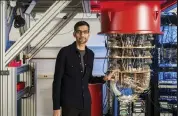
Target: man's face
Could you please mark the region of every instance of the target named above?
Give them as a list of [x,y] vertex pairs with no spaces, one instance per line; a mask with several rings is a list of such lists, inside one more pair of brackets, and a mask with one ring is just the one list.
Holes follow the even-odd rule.
[[84,25],[83,26],[79,26],[78,28],[74,33],[74,37],[76,38],[76,42],[80,44],[86,44],[87,40],[88,42],[89,36],[89,31],[88,26]]

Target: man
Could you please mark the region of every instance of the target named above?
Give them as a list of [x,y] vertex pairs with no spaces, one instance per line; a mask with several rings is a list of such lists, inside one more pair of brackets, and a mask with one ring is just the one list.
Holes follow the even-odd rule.
[[91,82],[98,82],[103,83],[108,80],[111,80],[112,74],[114,73],[112,73],[107,76],[103,78],[92,78],[92,74],[94,58],[94,53],[88,48],[87,48],[86,44],[89,38],[90,27],[88,23],[84,21],[80,21],[75,24],[74,28],[74,32],[73,34],[76,39],[76,41],[72,44],[68,46],[64,47],[59,51],[56,61],[56,62],[53,85],[53,116],[61,116],[60,110],[62,106],[62,116],[90,116],[91,114],[90,109],[91,111],[91,98],[90,93],[88,87],[88,83]]

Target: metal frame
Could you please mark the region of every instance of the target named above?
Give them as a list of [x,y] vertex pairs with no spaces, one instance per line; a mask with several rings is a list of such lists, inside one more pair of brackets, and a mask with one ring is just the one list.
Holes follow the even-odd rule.
[[90,0],[82,0],[83,11],[86,13],[91,13],[91,7],[90,9],[91,4],[90,6]]
[[64,9],[71,1],[56,1],[44,14],[44,15],[41,19],[37,21],[36,25],[35,25],[27,30],[13,45],[13,46],[10,47],[12,48],[9,48],[5,55],[5,65],[6,65],[20,53],[20,51],[22,51],[31,41],[35,39],[36,36],[40,34],[40,33],[53,19],[54,18],[58,15],[60,11]]
[[[0,1],[0,32],[1,30],[0,35],[0,71],[2,72],[6,70],[5,64],[4,59],[5,61],[5,51],[6,43],[7,33],[6,35],[7,31],[6,26],[7,23],[6,20],[7,22],[6,17],[7,1]],[[6,75],[0,75],[0,116],[5,116],[4,113],[6,110],[5,108],[7,108],[6,106],[8,105],[7,100],[7,96],[6,97],[5,94],[7,95],[7,92],[8,92],[6,87],[5,86],[8,86],[5,84],[9,83],[6,81],[8,81],[6,77],[8,76]],[[3,89],[4,87],[6,88],[4,89]],[[8,110],[10,109],[6,109]],[[7,104],[4,104],[5,103]],[[13,112],[13,109],[12,110]]]
[[[9,105],[10,109],[9,111],[11,112],[11,116],[17,116],[17,93],[16,95],[17,87],[16,75],[17,69],[16,68],[12,68],[8,71],[10,71],[9,80],[11,80],[11,84],[8,84],[8,86],[11,86],[11,90],[8,91],[12,93],[9,93],[9,96],[8,97],[6,96],[8,98],[12,100],[11,102],[10,101],[8,107]],[[12,102],[12,106],[10,106],[10,103]],[[12,112],[11,110],[12,108]]]
[[[17,102],[16,98],[17,100],[16,93],[16,68],[11,68],[9,71],[9,75],[4,76],[0,79],[5,78],[3,79],[3,83],[1,83],[1,86],[3,91],[1,91],[1,101],[2,105],[1,103],[2,106],[1,107],[0,116],[17,116],[17,108],[16,106]],[[8,84],[8,88],[7,86]]]
[[0,32],[1,30],[0,35],[1,33],[0,38],[0,45],[1,43],[0,48],[0,56],[1,54],[0,61],[0,65],[1,63],[0,68],[0,70],[3,70],[5,67],[5,61],[4,63],[5,57],[5,53],[6,41],[7,35],[7,31],[6,27],[7,29],[6,25],[7,23],[6,16],[7,18],[6,13],[7,5],[7,1],[0,1],[0,19],[1,17],[0,24]]
[[33,48],[29,51],[28,55],[28,59],[30,60],[43,48],[46,44],[50,42],[50,40],[52,40],[54,36],[55,36],[69,23],[76,15],[78,11],[78,9],[75,9],[75,11],[67,14],[67,16],[66,14],[67,19],[63,19],[58,22],[49,32],[50,33],[44,33],[47,34],[43,37],[41,38],[37,38],[40,40],[38,44]]
[[[15,8],[14,8],[10,6],[9,5],[7,12],[8,12],[7,15],[7,35],[9,35],[13,24],[14,18],[14,16]],[[6,43],[6,49],[5,47],[6,51],[9,47],[8,44],[9,46],[9,36],[7,36]]]
[[[26,32],[28,28],[27,29],[27,24],[26,22],[24,26],[19,28],[19,31],[21,37],[25,32]],[[22,12],[22,8],[18,8],[16,12],[17,12],[17,15],[21,15],[21,17],[25,20],[26,17],[25,16]]]
[[[159,66],[159,56],[160,50],[159,50],[161,47],[159,41],[158,35],[157,35],[154,42],[155,42],[156,48],[155,47],[154,57],[154,61],[152,66],[154,71],[153,70],[154,74],[152,74],[151,85],[151,98],[148,99],[149,105],[152,107],[148,109],[149,116],[161,116],[160,107],[159,96],[160,98],[159,93],[159,72],[177,72],[177,67],[165,67],[163,68]],[[162,45],[167,48],[169,46],[166,46]],[[174,45],[173,47],[175,47]],[[150,112],[152,113],[149,113]]]
[[167,0],[167,2],[163,4],[162,3],[161,10],[164,12],[169,12],[167,11],[172,10],[172,7],[173,9],[175,4],[177,7],[177,0]]
[[25,72],[29,70],[29,65],[24,65],[20,67],[17,67],[17,74],[20,74]]
[[159,78],[158,80],[158,68],[159,68],[158,64],[159,66],[158,62],[159,64],[158,59],[159,55],[157,45],[159,42],[158,37],[157,35],[154,41],[154,45],[156,45],[154,54],[153,65],[152,63],[153,69],[153,73],[151,79],[152,79],[151,83],[152,81],[152,88],[151,86],[152,90],[151,99],[150,98],[152,105],[152,112],[153,116],[160,116],[159,108],[160,109],[158,98],[159,94],[158,83]]
[[[21,67],[17,68],[18,67],[13,67],[8,69],[9,73],[9,75],[5,75],[3,81],[3,83],[1,83],[1,86],[3,90],[1,93],[1,104],[3,107],[1,105],[0,115],[1,116],[18,116],[18,112],[17,108],[18,103],[17,100],[20,100],[23,96],[29,92],[30,88],[30,86],[28,85],[26,85],[26,88],[18,92],[17,91],[17,77],[20,73],[24,73],[27,72],[27,73],[31,71],[30,68],[33,67],[35,70],[34,80],[35,82],[34,88],[35,90],[34,94],[33,94],[35,98],[35,103],[37,103],[36,99],[37,97],[36,93],[37,87],[36,88],[37,84],[36,85],[37,79],[36,65],[35,63],[34,67],[29,64],[30,65],[25,65]],[[34,112],[35,116],[37,115],[36,108],[37,108],[37,104],[35,104],[35,110]],[[28,81],[27,79],[26,81]]]
[[31,15],[30,14],[35,6],[36,5],[36,1],[34,0],[30,3],[30,4],[26,11],[25,10],[25,14]]

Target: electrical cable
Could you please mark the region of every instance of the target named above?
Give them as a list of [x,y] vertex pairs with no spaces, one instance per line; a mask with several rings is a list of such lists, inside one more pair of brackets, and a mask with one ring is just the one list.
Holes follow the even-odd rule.
[[[169,63],[170,59],[172,61],[171,59],[175,58],[174,57],[172,53],[169,53],[167,50],[168,54],[170,54],[171,55],[169,59],[166,59],[163,57],[167,55],[163,55],[167,52],[163,52],[168,49],[166,48],[164,48],[164,44],[168,42],[169,45],[170,43],[170,48],[169,46],[170,50],[173,46],[174,42],[175,41],[170,39],[173,39],[173,34],[172,29],[173,25],[167,25],[168,29],[165,37],[167,38],[162,38],[161,43],[161,49],[162,53],[161,57],[162,61],[161,63],[165,63],[163,64],[167,63],[165,64]],[[164,76],[166,72],[162,72],[163,74]],[[165,32],[164,30],[163,32]],[[164,29],[164,26],[163,27]]]
[[[108,55],[108,48],[107,48],[106,44],[107,46],[108,40],[105,41],[106,54],[104,59],[104,63],[103,63],[103,72],[105,74],[107,73],[104,70],[105,69],[105,62],[107,58],[107,55]],[[104,36],[105,37],[105,36]],[[106,39],[107,39],[107,38]]]
[[[149,94],[148,96],[149,99],[156,109],[156,110],[160,112],[161,107],[160,110],[155,103],[154,104],[154,100],[153,102],[150,97],[149,98]],[[150,87],[148,91],[146,94],[148,94],[152,91],[151,90]],[[165,113],[164,116],[166,115]],[[163,71],[163,73],[164,73],[164,72]]]
[[[106,94],[104,98],[104,106],[103,106],[103,110],[104,110],[107,104],[107,95],[108,95],[107,91],[106,91]],[[105,86],[106,87],[106,86]],[[106,90],[107,90],[107,89]]]
[[[149,98],[152,103],[156,109],[157,110],[160,112],[160,110],[155,103],[151,100],[150,95]],[[166,32],[166,37],[168,40],[168,36],[170,34],[172,34],[172,32],[170,32],[170,28],[169,26],[167,33]],[[151,89],[150,91],[150,87],[148,90],[144,92],[144,94],[149,93],[150,93]],[[172,43],[174,42],[171,42],[175,40],[172,40],[167,42]],[[164,48],[163,43],[162,41],[162,48]],[[111,91],[108,86],[107,88]],[[172,38],[172,36],[169,37],[170,38]],[[172,28],[172,25],[168,25],[171,26]],[[163,41],[163,40],[164,39],[160,40]],[[164,26],[163,29],[164,31]],[[155,49],[157,49],[156,47]],[[165,113],[164,115],[166,115]],[[171,30],[172,30],[172,29],[171,28]],[[153,54],[154,54],[154,53],[153,52]],[[163,60],[164,60],[164,59],[163,58]],[[163,73],[164,73],[164,72],[163,71]]]
[[[172,28],[173,28],[173,25],[171,25],[172,23],[170,21],[169,16],[166,15],[167,19],[168,19],[170,24],[169,24],[165,27],[169,27],[168,28],[167,32],[165,36],[163,36],[161,44],[162,44],[161,50],[162,52],[162,60],[163,63],[168,63],[166,62],[168,61],[166,60],[172,61],[174,58],[173,54],[169,53],[171,55],[169,60],[168,58],[167,60],[165,59],[163,58],[165,55],[164,56],[165,52],[163,52],[167,49],[165,49],[163,44],[168,42],[170,46],[170,49],[174,46],[172,45],[176,46],[174,44],[176,43],[174,42],[176,37],[174,39],[173,36],[174,35],[173,32],[174,32]],[[164,26],[163,27],[164,29]]]
[[[109,88],[109,87],[107,88],[111,91]],[[147,92],[149,92],[148,90]],[[154,105],[155,105],[155,104],[154,103]]]

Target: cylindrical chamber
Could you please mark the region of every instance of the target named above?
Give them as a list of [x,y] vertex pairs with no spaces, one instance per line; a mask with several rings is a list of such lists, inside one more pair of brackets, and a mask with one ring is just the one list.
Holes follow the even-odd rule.
[[[116,85],[111,87],[115,87],[114,92],[117,92],[116,89],[118,90],[119,94],[115,94],[117,95],[121,94],[121,96],[119,97],[122,101],[126,100],[127,101],[131,101],[136,99],[138,95],[148,89],[150,80],[150,73],[151,69],[150,68],[150,64],[152,63],[152,59],[151,50],[155,46],[152,46],[152,40],[154,40],[149,38],[153,38],[151,34],[110,34],[108,37],[108,42],[107,48],[109,52],[108,53],[108,67],[109,65],[108,70],[109,72],[115,70],[117,70],[113,77],[114,79],[115,77]],[[147,43],[149,44],[144,44]]]
[[91,106],[92,104],[91,109],[91,116],[102,116],[103,112],[102,99],[102,84],[89,84],[89,89],[91,96],[91,103],[92,101]]
[[161,0],[149,1],[139,0],[141,1],[131,1],[133,0],[128,1],[118,0],[114,2],[112,1],[105,2],[107,1],[103,1],[100,3],[101,9],[101,33],[106,33],[110,34],[113,33],[132,34],[136,33],[143,34],[160,34],[160,20],[161,12],[160,8]]

